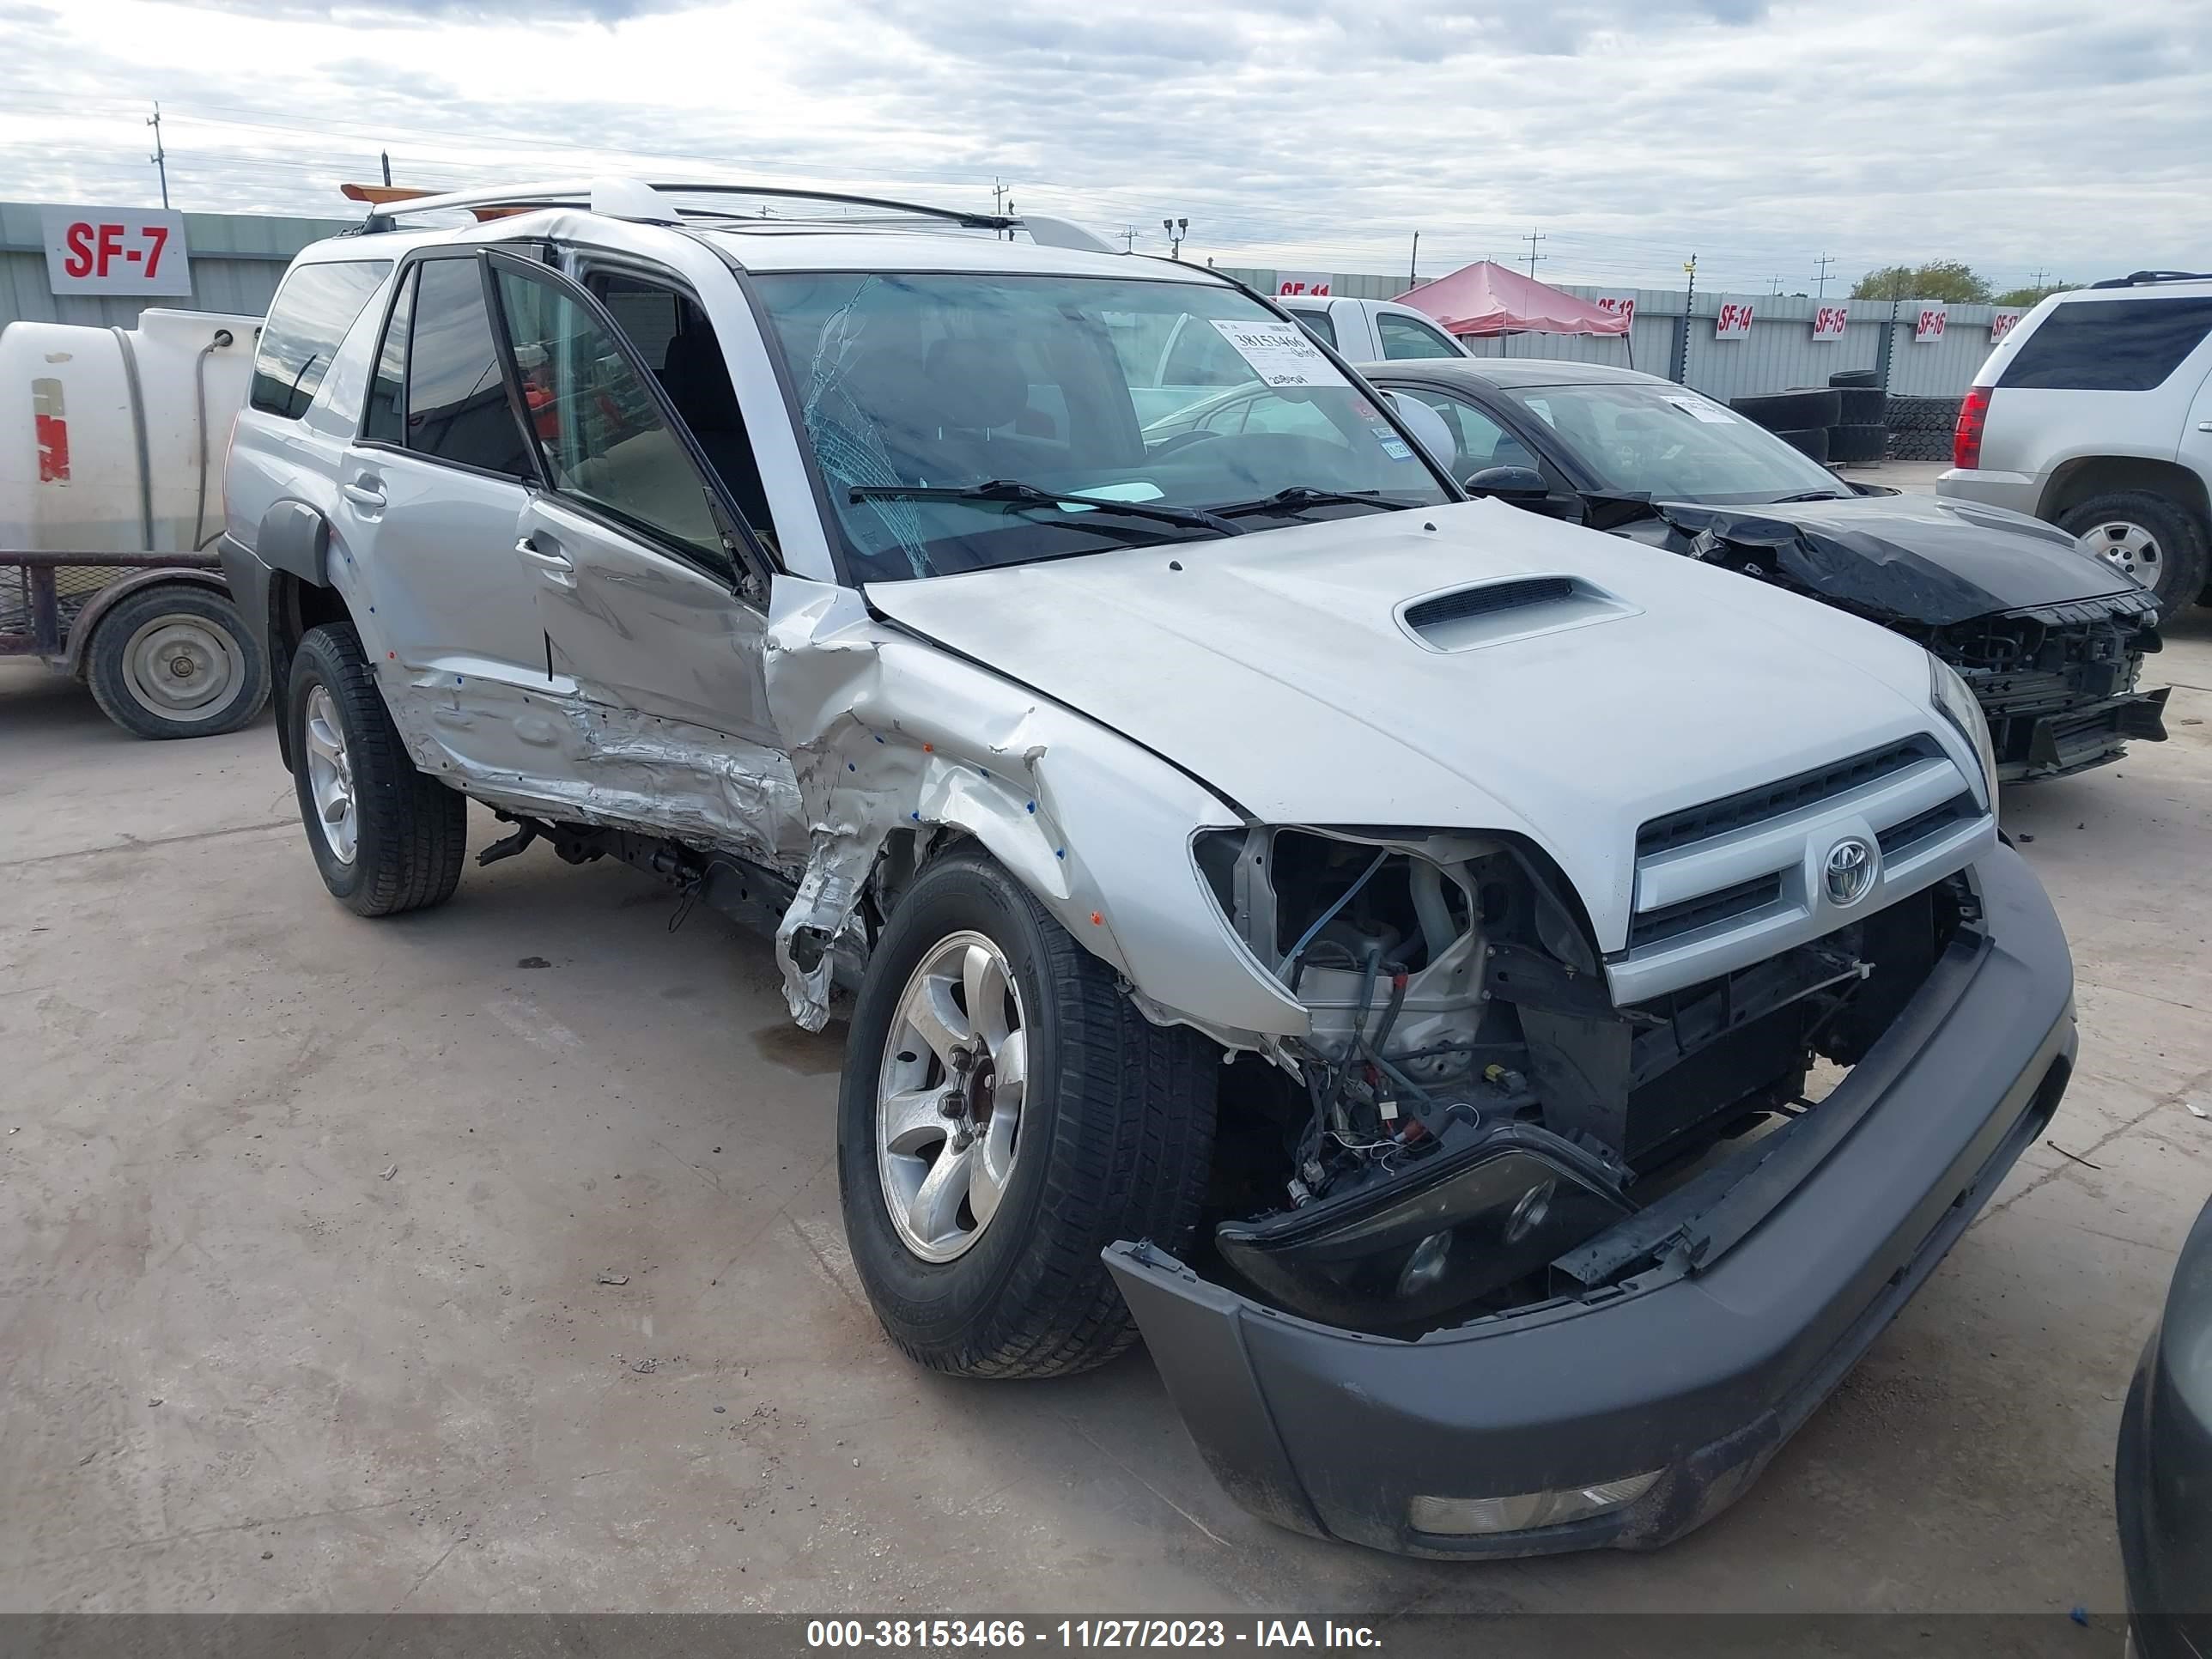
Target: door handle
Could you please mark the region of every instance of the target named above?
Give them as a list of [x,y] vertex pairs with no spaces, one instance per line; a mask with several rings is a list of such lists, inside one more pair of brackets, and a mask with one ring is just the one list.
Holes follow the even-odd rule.
[[525,536],[515,543],[515,550],[526,559],[550,570],[565,572],[574,569],[572,561],[556,550],[541,550],[531,537]]
[[356,506],[373,510],[381,509],[387,502],[382,489],[374,481],[349,483],[341,486],[341,493]]
[[2197,429],[2203,432],[2212,433],[2212,421],[2205,421],[2197,422]]

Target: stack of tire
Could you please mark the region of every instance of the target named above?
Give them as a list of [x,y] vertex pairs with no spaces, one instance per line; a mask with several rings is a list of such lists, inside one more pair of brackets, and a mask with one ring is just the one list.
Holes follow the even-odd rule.
[[1889,456],[1895,460],[1948,461],[1952,459],[1954,431],[1962,399],[1958,397],[1928,397],[1893,395],[1888,398],[1887,422],[1889,432]]
[[1772,432],[1814,460],[1831,465],[1872,465],[1884,459],[1888,434],[1885,423],[1886,393],[1872,381],[1872,371],[1845,371],[1825,388],[1798,388],[1779,393],[1732,398],[1731,408]]

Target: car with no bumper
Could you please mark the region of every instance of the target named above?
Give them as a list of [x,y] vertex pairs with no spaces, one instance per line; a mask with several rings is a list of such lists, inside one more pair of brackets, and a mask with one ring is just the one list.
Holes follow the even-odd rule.
[[1966,678],[1990,722],[2002,781],[2059,776],[2119,759],[2130,741],[2163,741],[2166,689],[2139,686],[2143,655],[2160,649],[2158,596],[2112,562],[2085,556],[2069,535],[2020,514],[1964,500],[1939,500],[1842,480],[1742,416],[1688,388],[1632,371],[1581,364],[1492,360],[1453,363],[1368,364],[1372,380],[1436,411],[1455,474],[1536,511],[1565,514],[1639,543],[1748,574],[1893,629],[1932,651]]
[[[721,191],[609,185],[407,204],[301,256],[279,294],[226,474],[225,568],[264,627],[286,690],[280,737],[325,884],[363,915],[436,905],[459,882],[469,797],[513,825],[484,861],[546,843],[571,863],[615,858],[772,933],[793,1017],[818,1028],[840,984],[854,991],[837,1146],[854,1260],[886,1332],[918,1363],[968,1376],[1048,1376],[1102,1363],[1144,1333],[1204,1453],[1239,1500],[1285,1523],[1396,1549],[1446,1553],[1658,1542],[1733,1496],[1935,1264],[2057,1097],[2071,1050],[2070,968],[2044,897],[1996,834],[1996,760],[1976,702],[1956,672],[1899,636],[1711,568],[1460,495],[1388,402],[1285,316],[1204,271],[1103,252],[1064,227],[878,203],[884,224],[758,219]],[[1232,432],[1159,429],[1162,407],[1224,380],[1249,384],[1255,417]],[[418,205],[521,209],[460,231],[403,228]]]

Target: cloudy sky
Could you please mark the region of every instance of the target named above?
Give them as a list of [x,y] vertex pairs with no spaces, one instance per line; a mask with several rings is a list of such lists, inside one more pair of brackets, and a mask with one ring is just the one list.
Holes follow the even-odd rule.
[[1726,0],[234,0],[209,7],[122,0],[0,0],[0,199],[155,204],[144,116],[161,100],[173,205],[208,210],[338,214],[337,180],[371,178],[383,149],[398,181],[439,185],[618,171],[811,184],[984,206],[1002,180],[1017,203],[1159,251],[1164,215],[1191,221],[1186,258],[1338,270],[1404,270],[1415,230],[1425,276],[1480,256],[1525,262],[1533,230],[1547,279],[1673,287],[1694,252],[1702,288],[1808,291],[1821,253],[1844,283],[1875,264],[1958,257],[2007,286],[2044,270],[2076,281],[2139,267],[2212,265],[2212,0],[1853,0],[1820,6]]

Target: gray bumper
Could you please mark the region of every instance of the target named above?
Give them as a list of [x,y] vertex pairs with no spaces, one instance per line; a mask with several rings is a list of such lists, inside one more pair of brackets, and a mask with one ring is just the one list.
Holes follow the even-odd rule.
[[1965,500],[2035,516],[2044,489],[2044,480],[2035,475],[1991,470],[1966,470],[1952,468],[1939,475],[1936,485],[1936,495]]
[[[2070,956],[2046,897],[2018,855],[2001,848],[1976,867],[1985,915],[1980,939],[1954,944],[1914,1002],[1814,1115],[1838,1127],[1815,1165],[1740,1236],[1695,1264],[1650,1268],[1620,1288],[1541,1305],[1408,1343],[1343,1332],[1280,1314],[1197,1276],[1151,1246],[1117,1243],[1105,1255],[1185,1423],[1217,1479],[1247,1509],[1294,1529],[1404,1553],[1439,1556],[1523,1555],[1596,1547],[1651,1548],[1693,1528],[1737,1498],[1923,1281],[2057,1107],[2075,1048]],[[1534,1531],[1462,1536],[1415,1531],[1407,1517],[1413,1497],[1500,1497],[1613,1481],[1656,1470],[1658,1482],[1626,1510]]]

